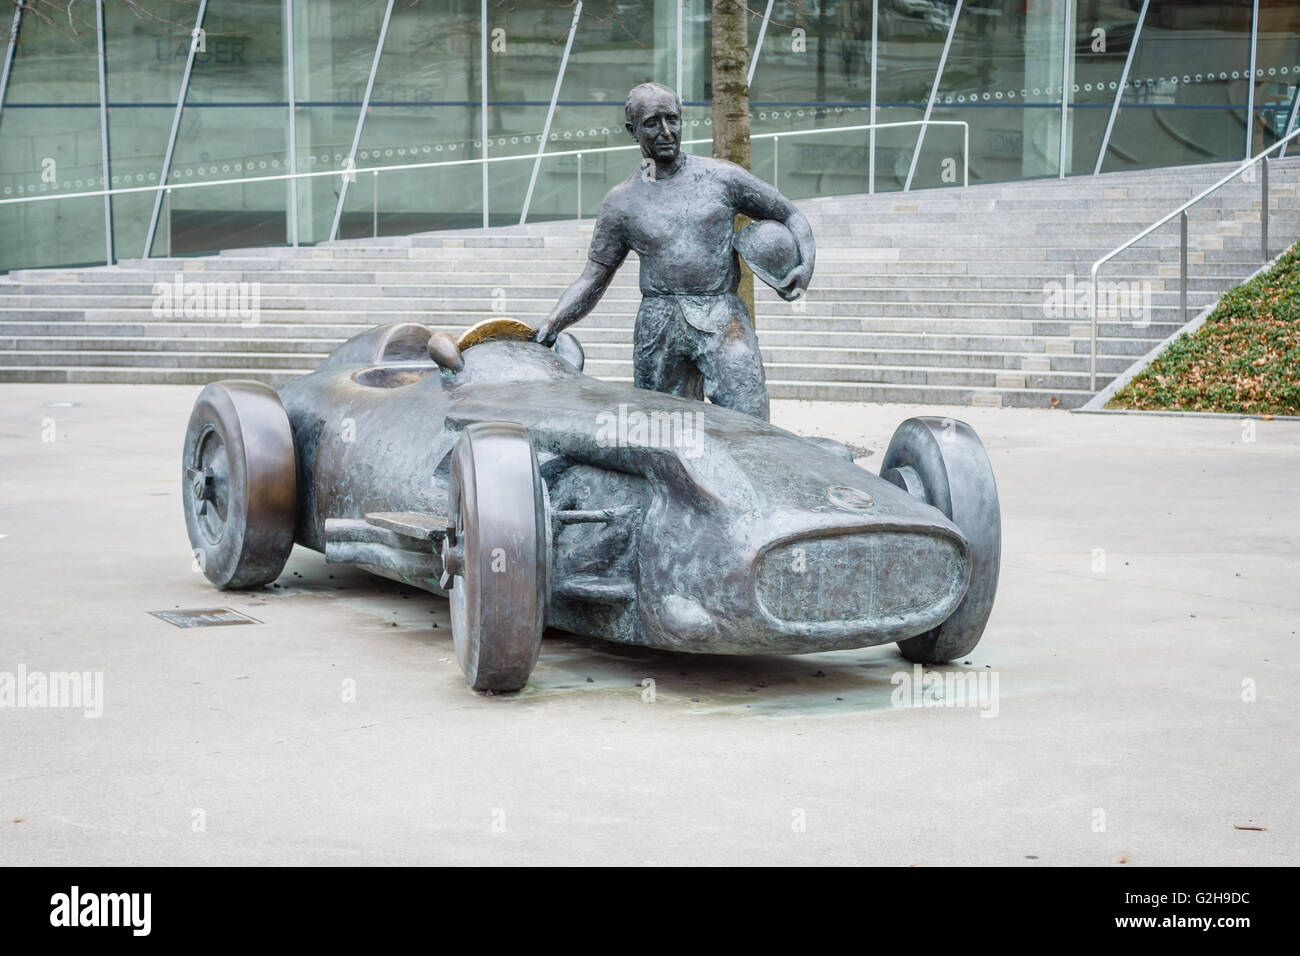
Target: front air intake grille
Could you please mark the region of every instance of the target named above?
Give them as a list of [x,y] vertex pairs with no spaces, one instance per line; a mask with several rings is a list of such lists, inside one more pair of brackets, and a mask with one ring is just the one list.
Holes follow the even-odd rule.
[[779,623],[793,625],[838,622],[866,628],[896,626],[904,621],[935,617],[936,623],[946,617],[964,593],[967,578],[966,559],[959,542],[946,536],[909,532],[878,532],[874,533],[797,539],[770,549],[761,557],[756,577],[757,598],[763,610]]

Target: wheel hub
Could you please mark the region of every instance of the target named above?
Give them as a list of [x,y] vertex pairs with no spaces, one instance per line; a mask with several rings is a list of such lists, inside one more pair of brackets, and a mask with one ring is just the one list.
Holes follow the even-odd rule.
[[198,525],[205,538],[213,544],[220,540],[226,519],[228,500],[228,476],[229,468],[226,448],[218,432],[210,428],[200,438],[196,446],[193,464],[186,468],[186,476],[189,486],[188,490],[194,506]]

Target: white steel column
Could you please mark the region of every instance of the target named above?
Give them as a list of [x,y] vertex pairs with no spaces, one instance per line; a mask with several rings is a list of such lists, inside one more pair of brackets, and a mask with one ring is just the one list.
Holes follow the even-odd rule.
[[1072,83],[1071,68],[1074,45],[1075,7],[1073,0],[1066,0],[1062,42],[1062,77],[1059,148],[1058,161],[1058,176],[1062,178],[1066,177],[1069,121],[1069,107]]
[[675,90],[682,99],[683,70],[682,50],[683,44],[683,8],[689,0],[677,0],[676,5],[676,83]]
[[920,129],[903,191],[909,191],[923,145],[928,123],[931,117],[933,106],[941,81],[955,31],[963,4],[963,0],[957,0],[936,71],[929,98],[924,112],[923,123]]
[[1246,113],[1244,159],[1250,159],[1252,155],[1253,135],[1255,121],[1254,116],[1258,30],[1259,16],[1259,0],[1252,0],[1251,38],[1247,93],[1247,109]]
[[757,61],[762,48],[772,9],[774,4],[774,0],[768,0],[756,41],[754,51],[751,57],[747,78],[747,85],[752,86],[752,83]]
[[[1295,127],[1297,122],[1297,114],[1300,109],[1300,78],[1298,78],[1296,92],[1294,96],[1289,118],[1283,132],[1283,137],[1289,135]],[[1279,158],[1284,158],[1290,143],[1286,143],[1279,152]]]
[[[539,171],[542,158],[548,140],[553,118],[579,20],[582,10],[582,0],[577,1],[575,8],[545,121],[519,221],[519,225],[525,225]],[[579,167],[582,161],[582,156],[578,156]]]
[[869,193],[875,193],[876,138],[877,108],[877,65],[878,43],[878,0],[872,0],[870,99],[869,122],[872,127],[869,131]]
[[[284,30],[286,37],[285,66],[286,97],[288,105],[288,171],[292,174],[296,174],[296,153],[297,149],[296,132],[296,87],[294,61],[294,31],[293,8],[294,0],[284,0]],[[297,178],[288,180],[289,191],[288,198],[289,206],[290,240],[294,247],[299,245],[298,197]]]
[[21,24],[22,14],[24,7],[16,4],[15,8],[2,69],[0,73],[0,115],[2,113],[14,55],[16,43]]
[[395,0],[388,0],[378,37],[370,71],[351,147],[345,162],[346,169],[340,187],[339,197],[330,233],[330,240],[336,239],[349,183],[355,177],[350,171],[356,168],[355,158],[369,105],[375,79]]
[[480,84],[481,88],[481,157],[484,161],[481,166],[482,174],[482,224],[485,229],[489,226],[489,169],[487,161],[489,153],[488,134],[489,130],[488,117],[488,88],[487,84],[488,38],[487,0],[481,0]]
[[[166,186],[193,66],[194,57],[201,34],[208,0],[200,0],[199,6],[179,90],[168,140],[159,176],[159,187]],[[155,199],[148,226],[142,258],[150,258],[165,190],[160,188],[155,193]]]
[[106,64],[104,11],[103,0],[96,0],[96,16],[99,106],[101,142],[101,165],[104,194],[105,252],[107,265],[114,264],[113,230],[111,197],[107,192],[111,187],[109,156],[106,87]]
[[1150,0],[1143,0],[1139,16],[1129,48],[1101,145],[1098,154],[1093,174],[1100,174],[1105,154],[1111,137],[1115,120],[1120,107],[1147,13]]

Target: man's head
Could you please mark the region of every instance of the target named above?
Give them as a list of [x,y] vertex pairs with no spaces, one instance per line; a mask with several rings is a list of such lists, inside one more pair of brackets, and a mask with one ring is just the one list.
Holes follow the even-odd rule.
[[674,161],[680,151],[682,103],[678,94],[667,86],[652,82],[638,85],[629,92],[625,105],[626,129],[640,144],[643,155],[661,164]]

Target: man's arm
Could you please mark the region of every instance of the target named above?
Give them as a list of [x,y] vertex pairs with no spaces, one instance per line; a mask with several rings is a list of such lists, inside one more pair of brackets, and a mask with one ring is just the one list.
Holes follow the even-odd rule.
[[589,259],[583,273],[561,296],[553,310],[534,335],[535,340],[549,347],[553,345],[559,333],[588,314],[597,304],[613,278],[616,268]]
[[801,260],[784,289],[776,290],[787,302],[802,295],[811,280],[815,264],[815,243],[810,225],[804,215],[774,187],[762,181],[741,167],[735,165],[732,193],[736,210],[752,219],[768,219],[781,222],[789,228],[795,239]]
[[581,276],[562,294],[553,310],[534,335],[535,340],[549,346],[553,345],[558,334],[568,326],[582,319],[596,306],[609,285],[616,271],[630,251],[624,235],[616,187],[603,202],[593,228],[593,234],[588,253],[588,261]]

